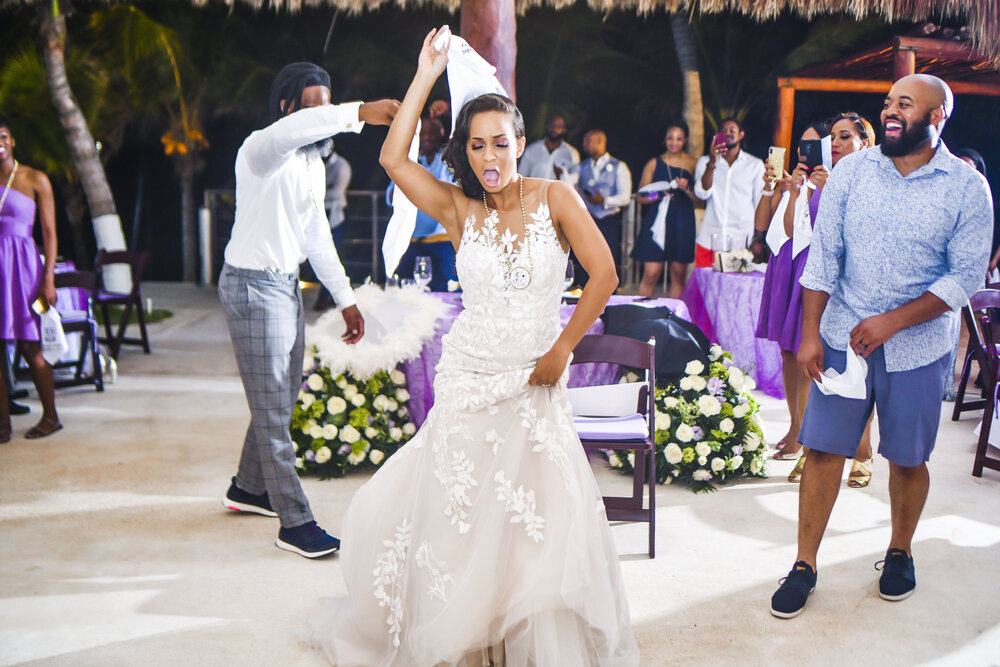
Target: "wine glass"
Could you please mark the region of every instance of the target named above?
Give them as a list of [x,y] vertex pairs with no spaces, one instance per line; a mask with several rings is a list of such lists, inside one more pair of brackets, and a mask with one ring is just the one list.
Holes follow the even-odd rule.
[[431,258],[427,256],[418,256],[415,261],[413,275],[414,280],[421,288],[426,290],[427,286],[432,281],[432,267]]
[[575,278],[575,274],[574,263],[570,258],[567,262],[565,271],[564,284],[564,290],[568,291],[574,283]]

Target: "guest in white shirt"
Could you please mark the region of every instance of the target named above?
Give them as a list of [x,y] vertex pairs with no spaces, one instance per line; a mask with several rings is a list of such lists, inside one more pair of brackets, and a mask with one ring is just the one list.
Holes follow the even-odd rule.
[[[346,213],[347,199],[346,193],[352,176],[352,171],[349,161],[332,149],[325,161],[326,185],[324,207],[329,223],[334,244],[339,253],[343,248],[344,238],[347,226],[347,217]],[[319,294],[314,305],[314,310],[324,311],[333,306],[333,299],[326,287],[321,286]]]
[[725,119],[719,129],[726,137],[726,144],[713,144],[708,155],[700,158],[696,166],[694,189],[695,195],[706,202],[705,214],[696,240],[695,267],[710,267],[712,263],[712,234],[727,235],[733,238],[732,249],[744,247],[754,231],[754,213],[761,196],[763,186],[764,162],[740,149],[745,133],[736,119]]
[[573,185],[576,181],[576,169],[580,162],[579,152],[564,140],[567,129],[565,120],[562,116],[556,115],[550,118],[546,127],[546,136],[542,139],[527,145],[519,161],[518,171],[522,176],[563,180]]
[[222,502],[227,508],[281,518],[276,546],[312,559],[337,551],[340,542],[317,526],[295,470],[295,449],[288,430],[302,380],[304,348],[304,314],[298,282],[298,266],[308,257],[317,277],[328,287],[341,309],[346,325],[344,341],[355,344],[364,335],[364,321],[356,306],[350,283],[339,260],[323,205],[326,179],[322,155],[329,151],[331,136],[344,131],[359,132],[365,122],[389,125],[399,104],[393,100],[331,106],[329,74],[312,63],[294,63],[283,68],[272,85],[269,106],[273,124],[248,136],[236,157],[236,213],[231,239],[225,250],[225,263],[219,281],[219,289],[251,414],[238,471]]
[[[610,247],[616,266],[620,272],[621,259],[622,207],[627,206],[631,198],[632,181],[630,171],[624,162],[613,157],[607,151],[607,136],[602,130],[590,130],[584,137],[583,148],[589,158],[580,163],[578,188],[590,212]],[[583,287],[589,278],[582,266],[576,263],[575,274],[578,283]]]

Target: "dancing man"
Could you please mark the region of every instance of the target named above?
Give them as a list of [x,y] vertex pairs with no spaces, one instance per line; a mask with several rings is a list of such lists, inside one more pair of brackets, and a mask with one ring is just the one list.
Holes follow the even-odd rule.
[[330,105],[330,78],[327,72],[312,63],[293,63],[282,69],[271,86],[269,108],[273,124],[248,136],[236,158],[236,213],[231,239],[225,250],[225,263],[219,281],[219,289],[251,415],[238,470],[222,503],[230,509],[281,518],[276,546],[312,559],[337,551],[340,543],[316,524],[294,467],[295,452],[289,428],[302,377],[304,349],[304,316],[297,269],[307,257],[320,280],[333,294],[346,322],[345,343],[356,343],[364,334],[364,320],[356,307],[351,287],[332,240],[329,223],[324,213],[325,171],[322,156],[329,152],[330,136],[346,131],[359,132],[365,122],[389,125],[399,105],[395,100]]

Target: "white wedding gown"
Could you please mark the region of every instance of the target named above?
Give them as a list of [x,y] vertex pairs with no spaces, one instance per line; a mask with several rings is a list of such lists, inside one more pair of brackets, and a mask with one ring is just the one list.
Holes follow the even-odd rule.
[[[532,269],[530,286],[522,290],[506,285],[507,268],[494,231],[496,212],[487,218],[481,205],[471,204],[457,258],[464,308],[445,338],[435,381],[435,403],[422,427],[354,496],[343,523],[341,561],[349,597],[323,600],[310,619],[310,643],[323,649],[334,665],[415,666],[504,664],[513,667],[637,665],[638,657],[618,561],[600,493],[572,423],[565,373],[556,387],[531,387],[526,383],[537,359],[549,349],[561,331],[559,309],[567,258],[550,219],[543,184],[541,201],[529,202],[530,261],[523,246],[515,251],[514,265]],[[515,246],[520,235],[499,240]]]

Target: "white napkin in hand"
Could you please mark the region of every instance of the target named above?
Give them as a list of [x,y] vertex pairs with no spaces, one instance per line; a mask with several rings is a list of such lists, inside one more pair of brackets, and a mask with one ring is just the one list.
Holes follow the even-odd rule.
[[781,196],[779,203],[773,215],[766,234],[765,239],[773,255],[777,256],[781,247],[789,238],[785,232],[784,227],[784,216],[790,197],[790,193],[786,190]]
[[817,386],[825,395],[839,395],[846,398],[863,399],[867,397],[866,381],[868,366],[867,361],[856,354],[849,345],[846,355],[846,364],[845,371],[841,373],[832,368],[827,368],[821,375],[823,381],[816,381]]
[[510,97],[495,76],[496,69],[479,54],[462,38],[452,34],[448,47],[448,56],[447,75],[451,102],[452,122],[451,134],[454,133],[455,125],[460,111],[465,104],[475,98],[485,94],[493,93]]
[[[415,226],[418,209],[405,195],[399,187],[394,187],[392,197],[393,212],[387,226],[382,249],[386,277],[391,278],[410,243]],[[417,162],[419,153],[419,147],[420,121],[418,120],[417,127],[408,152],[408,156],[411,161]]]
[[[815,189],[815,186],[807,180],[796,201],[795,206],[793,225],[793,258],[810,245],[813,234],[813,230],[808,203],[806,188]],[[819,196],[817,192],[812,196]]]
[[658,206],[654,221],[651,227],[651,231],[653,240],[661,249],[665,249],[665,221],[671,200],[671,196],[664,195]]

